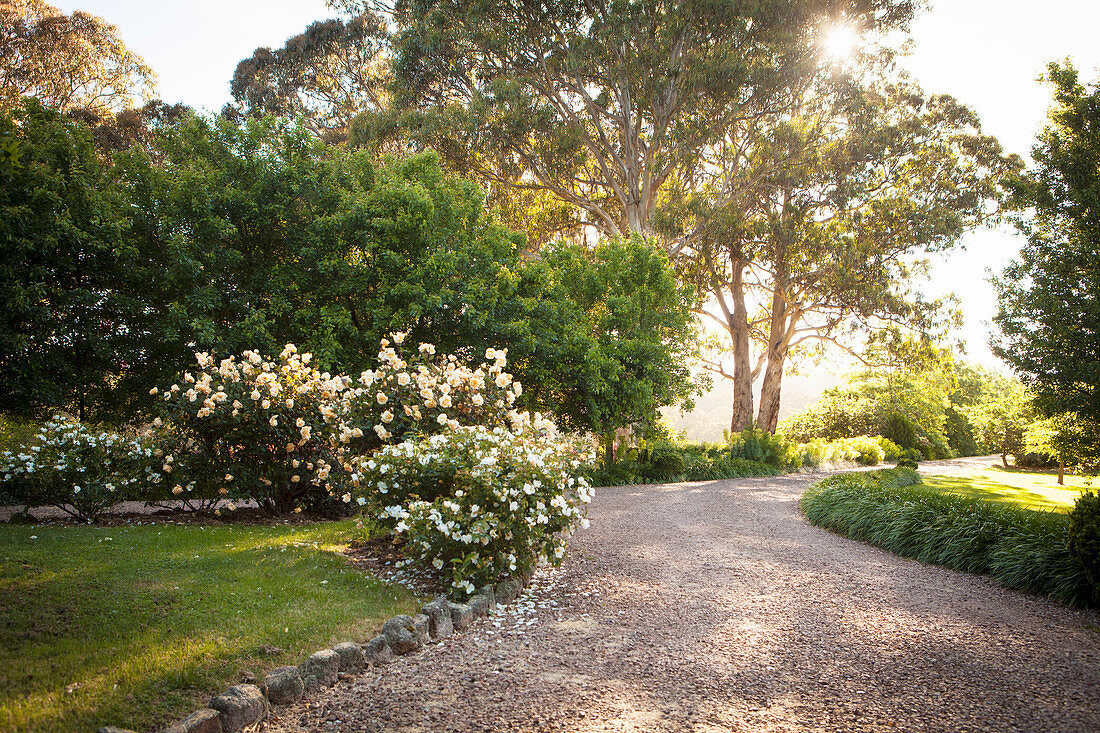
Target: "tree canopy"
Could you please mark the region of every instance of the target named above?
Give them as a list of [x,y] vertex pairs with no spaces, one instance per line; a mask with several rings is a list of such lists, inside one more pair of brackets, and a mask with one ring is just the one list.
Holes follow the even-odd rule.
[[1049,416],[1066,415],[1081,422],[1084,433],[1092,435],[1100,447],[1100,133],[1100,84],[1082,85],[1074,68],[1067,64],[1050,64],[1047,77],[1054,90],[1055,105],[1033,151],[1036,167],[1009,183],[1018,212],[1017,227],[1027,237],[1018,258],[996,280],[1000,305],[995,321],[1003,334],[994,341],[994,352],[1011,364],[1035,394],[1038,406]]
[[346,138],[353,117],[365,110],[382,108],[385,104],[389,62],[385,52],[388,47],[388,36],[383,20],[372,13],[360,13],[348,20],[330,19],[313,23],[304,32],[289,39],[281,49],[260,48],[238,64],[230,86],[232,95],[245,114],[259,116],[270,114],[303,119],[310,129],[334,142]]
[[13,111],[24,97],[36,97],[43,105],[64,111],[85,108],[98,113],[117,111],[133,106],[135,98],[143,101],[152,95],[156,75],[140,57],[128,49],[119,37],[116,28],[99,17],[80,11],[67,15],[42,0],[3,0],[0,4],[0,111]]

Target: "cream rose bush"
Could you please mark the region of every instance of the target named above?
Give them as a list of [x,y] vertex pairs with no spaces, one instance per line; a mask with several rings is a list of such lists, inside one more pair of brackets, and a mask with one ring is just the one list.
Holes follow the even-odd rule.
[[289,344],[276,359],[251,351],[219,361],[205,353],[196,354],[196,368],[165,389],[152,389],[164,409],[153,425],[157,475],[167,497],[199,509],[251,499],[273,514],[320,508],[359,509],[391,529],[403,542],[409,561],[443,575],[457,595],[505,576],[525,573],[542,561],[559,562],[570,534],[583,524],[592,490],[580,473],[594,458],[588,445],[561,437],[547,418],[514,409],[523,389],[507,370],[507,351],[489,348],[480,363],[471,365],[428,344],[406,347],[404,333],[382,340],[376,368],[354,377],[321,373],[309,365],[312,357]]
[[292,343],[275,359],[250,351],[218,361],[206,353],[196,354],[196,369],[185,373],[177,384],[150,392],[160,398],[164,414],[154,422],[153,431],[159,443],[160,470],[168,491],[166,497],[185,502],[195,508],[210,508],[221,499],[232,503],[251,499],[269,513],[279,514],[308,509],[330,511],[351,500],[345,494],[344,456],[331,438],[332,422],[327,418],[345,388],[346,378],[322,373],[309,366],[311,354],[300,354]]
[[406,334],[396,333],[381,342],[377,368],[363,372],[353,381],[348,380],[338,404],[333,406],[329,419],[338,425],[337,440],[361,453],[403,440],[406,435],[425,435],[460,426],[511,427],[514,404],[522,392],[520,384],[507,371],[507,350],[488,348],[485,353],[485,362],[473,368],[463,363],[454,355],[437,355],[435,345],[423,343],[413,349],[404,347]]
[[488,348],[480,365],[470,367],[453,355],[439,355],[430,343],[406,349],[404,333],[382,341],[377,370],[364,372],[342,395],[336,416],[338,444],[374,446],[350,458],[345,468],[349,472],[356,504],[404,540],[409,562],[442,575],[458,596],[505,576],[525,573],[541,561],[561,562],[569,534],[587,523],[585,507],[593,495],[586,481],[579,476],[581,464],[594,458],[583,444],[560,438],[549,419],[513,409],[523,389],[507,370],[507,350]]

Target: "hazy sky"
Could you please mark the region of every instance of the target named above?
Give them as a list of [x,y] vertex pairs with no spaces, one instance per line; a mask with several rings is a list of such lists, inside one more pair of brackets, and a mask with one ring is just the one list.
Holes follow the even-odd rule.
[[[927,90],[952,94],[979,111],[985,131],[998,137],[1006,149],[1026,156],[1049,107],[1049,91],[1035,81],[1048,61],[1071,57],[1088,81],[1100,77],[1100,0],[937,0],[931,10],[913,24],[914,54],[904,63]],[[322,0],[192,0],[188,2],[158,2],[154,0],[55,0],[51,3],[68,12],[80,9],[99,15],[117,26],[124,41],[158,72],[160,96],[168,102],[183,101],[197,108],[217,111],[229,99],[228,84],[237,63],[259,46],[280,47],[285,39],[302,31],[312,21],[333,15]],[[989,364],[994,360],[986,345],[989,320],[994,310],[994,291],[985,281],[987,269],[999,270],[1019,251],[1016,236],[1008,231],[979,231],[967,236],[964,247],[936,265],[928,292],[956,292],[961,296],[968,321],[964,332],[972,358]]]

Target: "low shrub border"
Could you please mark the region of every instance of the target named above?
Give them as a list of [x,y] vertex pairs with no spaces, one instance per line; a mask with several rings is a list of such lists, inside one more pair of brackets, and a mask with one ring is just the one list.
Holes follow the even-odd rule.
[[[519,597],[531,579],[531,573],[522,577],[505,579],[493,585],[485,585],[461,604],[441,596],[424,605],[417,616],[396,615],[383,624],[380,633],[365,643],[348,641],[313,653],[301,665],[278,668],[266,674],[262,685],[243,684],[230,687],[223,693],[212,698],[208,706],[162,729],[161,733],[233,733],[258,723],[266,717],[272,705],[290,705],[323,688],[334,686],[343,674],[351,674],[368,666],[384,666],[397,657],[415,652],[427,644],[440,641],[466,629],[478,619]],[[106,726],[98,729],[97,733],[135,733],[115,726]]]
[[903,556],[963,571],[990,575],[1004,586],[1031,593],[1044,594],[1072,606],[1097,606],[1100,599],[1097,587],[1091,583],[1082,562],[1072,553],[1068,539],[1071,517],[1063,513],[1035,511],[1012,504],[943,494],[919,484],[919,475],[910,469],[901,468],[831,476],[813,485],[800,500],[803,513],[811,523],[853,539],[864,541]]

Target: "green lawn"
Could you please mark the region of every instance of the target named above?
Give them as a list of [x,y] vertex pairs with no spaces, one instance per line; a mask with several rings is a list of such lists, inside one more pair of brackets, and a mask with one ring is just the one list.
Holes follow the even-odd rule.
[[967,476],[945,475],[930,475],[922,477],[922,483],[943,492],[970,497],[1014,502],[1030,509],[1051,510],[1067,512],[1072,509],[1075,501],[1086,487],[1087,478],[1065,475],[1065,486],[1058,486],[1056,472],[1040,472],[992,467]]
[[350,522],[270,526],[132,526],[124,527],[0,526],[0,731],[90,731],[106,723],[141,730],[160,726],[195,709],[248,672],[259,677],[270,668],[301,662],[307,654],[342,640],[367,640],[387,617],[415,610],[418,599],[404,588],[389,586],[351,568],[338,551],[352,539],[365,535]]

